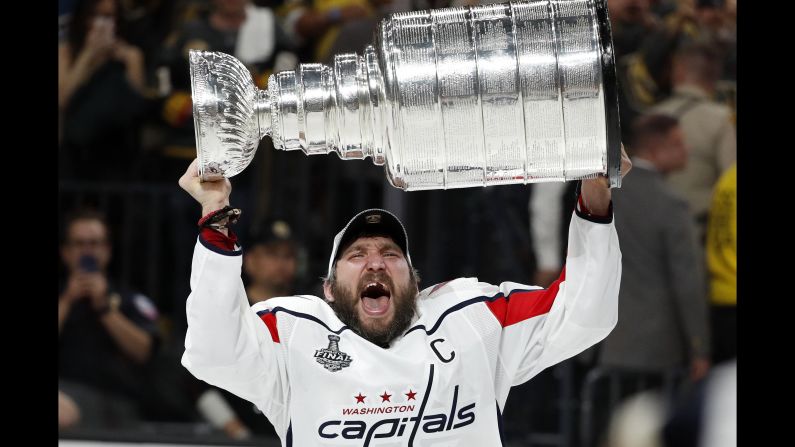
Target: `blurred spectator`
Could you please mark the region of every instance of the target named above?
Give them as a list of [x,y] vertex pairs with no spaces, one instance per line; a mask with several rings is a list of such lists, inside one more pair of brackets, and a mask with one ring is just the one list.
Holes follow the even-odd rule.
[[[293,293],[297,267],[297,249],[289,224],[282,220],[271,220],[263,226],[262,230],[256,234],[246,246],[243,259],[243,271],[247,280],[246,291],[251,305],[278,296],[287,296]],[[252,436],[277,436],[273,426],[255,405],[224,390],[213,387],[208,387],[197,400],[197,407],[201,415],[216,428],[222,430],[232,439],[248,439]]]
[[74,401],[70,397],[59,390],[58,395],[58,424],[59,430],[73,427],[79,422],[80,416],[80,412]]
[[672,96],[650,110],[656,113],[668,114],[678,118],[687,144],[690,150],[686,167],[678,172],[671,173],[666,179],[676,192],[687,200],[691,213],[697,224],[698,240],[703,242],[705,234],[707,218],[714,186],[722,173],[731,166],[736,159],[736,135],[729,108],[713,100],[720,67],[720,61],[716,53],[708,46],[699,45],[684,47],[677,51],[673,61],[672,74],[674,89]]
[[293,290],[297,267],[297,248],[292,236],[292,230],[288,223],[282,220],[272,220],[264,225],[262,231],[255,235],[249,243],[243,259],[243,270],[247,279],[246,292],[251,304],[279,296],[288,296]]
[[69,22],[71,20],[71,16],[73,7],[73,0],[59,0],[58,3],[59,8],[58,13],[58,21],[59,37],[59,41],[65,40]]
[[736,22],[736,1],[730,0],[689,0],[694,3],[692,16],[688,17],[691,21],[690,25],[685,28],[679,44],[681,46],[688,44],[701,44],[715,47],[721,62],[721,71],[718,79],[736,80],[736,53],[737,49]]
[[658,28],[660,22],[651,11],[650,0],[608,0],[608,4],[614,48],[615,57],[619,59],[625,55],[635,52],[648,34]]
[[737,381],[736,360],[714,367],[707,376],[690,386],[671,403],[657,392],[653,391],[641,392],[626,399],[612,412],[606,447],[737,447]]
[[[266,88],[268,76],[275,70],[293,69],[298,60],[289,50],[294,46],[270,8],[257,6],[247,0],[210,0],[209,10],[199,11],[195,19],[187,21],[167,39],[161,54],[160,66],[167,69],[169,86],[164,90],[168,92],[163,102],[162,117],[167,127],[166,135],[162,137],[163,155],[178,160],[195,158],[195,137],[193,128],[189,50],[217,51],[235,56],[250,70],[256,85],[260,88]],[[170,180],[174,176],[164,172]],[[181,167],[185,162],[178,162]]]
[[286,0],[283,10],[288,28],[296,38],[313,44],[314,50],[311,58],[311,62],[331,63],[335,54],[346,52],[360,52],[370,41],[379,16],[379,7],[389,5],[392,0]]
[[113,179],[126,178],[132,161],[138,154],[138,124],[147,103],[142,95],[145,85],[144,54],[136,47],[129,44],[118,34],[119,9],[117,0],[76,0],[68,27],[66,40],[59,44],[59,84],[58,99],[61,121],[59,158],[62,175],[84,179]]
[[[255,405],[236,396],[224,390],[199,382],[202,391],[196,402],[197,410],[206,421],[214,428],[223,432],[230,438],[236,440],[248,440],[252,438],[253,434],[250,427],[258,427],[258,436],[262,434],[276,436],[275,431],[265,416],[257,409]],[[250,421],[247,425],[242,419],[242,415],[253,416],[255,419],[253,425]]]
[[608,430],[606,447],[664,447],[661,431],[666,419],[666,403],[663,397],[656,391],[643,391],[627,398],[612,412]]
[[140,416],[140,407],[147,394],[147,386],[144,381],[145,369],[158,343],[158,336],[155,324],[159,312],[145,295],[121,288],[117,282],[108,277],[107,268],[111,259],[110,233],[103,216],[91,210],[81,210],[66,219],[60,257],[67,270],[66,282],[61,285],[58,303],[59,345],[59,388],[73,399],[79,408],[81,426],[119,427],[136,422]]
[[656,18],[660,19],[675,11],[680,0],[650,0],[650,9]]
[[737,278],[737,170],[736,164],[723,174],[717,184],[714,192],[707,231],[706,251],[710,285],[712,348],[713,364],[736,358]]
[[[152,55],[156,54],[175,25],[177,9],[182,2],[170,0],[124,0],[120,2],[121,10],[121,25],[129,42],[138,47],[147,55]],[[153,65],[156,61],[155,57],[147,57],[147,75],[154,69]]]
[[736,79],[736,20],[730,9],[725,7],[725,0],[681,0],[676,11],[667,15],[656,30],[642,37],[642,43],[635,53],[620,62],[619,75],[624,104],[632,108],[631,112],[639,113],[670,95],[672,88],[672,59],[676,51],[685,46],[695,44],[708,45],[717,49],[720,63],[724,70],[717,78],[732,80]]
[[603,394],[595,388],[588,392],[593,396],[584,408],[597,407],[593,412],[593,430],[582,433],[586,440],[601,438],[608,411],[616,401],[632,392],[655,389],[672,394],[684,369],[690,367],[690,379],[697,380],[707,373],[709,366],[709,335],[706,292],[703,268],[686,202],[675,193],[663,178],[670,173],[683,168],[687,161],[687,149],[682,131],[676,119],[666,115],[651,114],[638,118],[632,127],[633,138],[629,147],[634,171],[624,178],[621,189],[614,190],[615,224],[622,250],[622,273],[619,296],[620,305],[617,326],[597,348],[597,370],[609,374],[608,389]]
[[634,121],[637,117],[651,102],[647,97],[638,98],[638,82],[631,75],[631,70],[636,64],[634,63],[645,37],[659,29],[661,25],[659,17],[655,16],[651,8],[651,0],[608,0],[608,4],[614,49],[619,92],[618,96],[620,121],[625,124],[621,129],[623,141],[628,141],[631,137],[628,124]]
[[737,361],[730,361],[714,367],[707,377],[697,383],[680,396],[667,418],[661,432],[665,447],[737,447]]
[[634,139],[631,148],[633,155],[633,173],[625,178],[622,188],[614,191],[613,200],[616,211],[616,226],[622,249],[623,263],[618,324],[601,345],[599,363],[608,366],[663,372],[689,365],[691,378],[695,380],[705,376],[709,366],[709,338],[703,269],[686,204],[664,181],[665,175],[685,167],[688,148],[676,119],[662,115],[649,115],[639,119],[633,126]]

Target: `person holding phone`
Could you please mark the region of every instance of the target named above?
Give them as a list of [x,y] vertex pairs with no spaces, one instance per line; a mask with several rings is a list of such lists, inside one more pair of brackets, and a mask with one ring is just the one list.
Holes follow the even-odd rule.
[[80,411],[80,424],[87,426],[117,426],[138,418],[140,397],[145,393],[144,372],[158,342],[156,322],[158,315],[156,307],[146,296],[120,287],[108,275],[107,268],[112,258],[108,227],[102,215],[92,210],[81,210],[66,218],[60,252],[62,261],[66,269],[66,278],[59,292],[59,388],[74,400]]
[[138,155],[138,132],[146,110],[151,104],[147,98],[145,54],[137,47],[125,41],[119,27],[120,6],[118,0],[76,0],[66,35],[59,44],[58,70],[59,138],[59,168],[63,177],[97,180],[128,178],[131,164]]

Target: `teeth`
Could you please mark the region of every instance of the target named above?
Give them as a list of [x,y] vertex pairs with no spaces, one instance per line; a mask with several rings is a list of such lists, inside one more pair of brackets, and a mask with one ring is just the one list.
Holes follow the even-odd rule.
[[382,283],[375,282],[371,282],[373,283],[369,283],[365,286],[365,290],[371,288],[371,287],[380,288],[386,290],[386,286],[381,284]]
[[383,293],[389,296],[389,291],[385,284],[375,281],[377,282],[372,282],[368,283],[363,287],[362,291],[362,295],[369,293],[367,292],[380,294]]

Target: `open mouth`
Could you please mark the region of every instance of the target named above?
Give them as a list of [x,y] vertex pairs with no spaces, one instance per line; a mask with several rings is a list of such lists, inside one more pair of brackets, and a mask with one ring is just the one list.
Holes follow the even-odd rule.
[[364,287],[361,294],[362,308],[367,315],[372,316],[380,316],[385,314],[389,308],[389,301],[391,297],[391,293],[388,287],[379,282],[369,282]]

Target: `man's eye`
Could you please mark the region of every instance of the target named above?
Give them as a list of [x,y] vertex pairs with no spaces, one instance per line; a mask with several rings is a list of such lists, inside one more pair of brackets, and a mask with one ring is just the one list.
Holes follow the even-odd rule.
[[387,252],[383,254],[385,255],[383,256],[388,257],[397,257],[398,255],[397,253],[391,252]]

